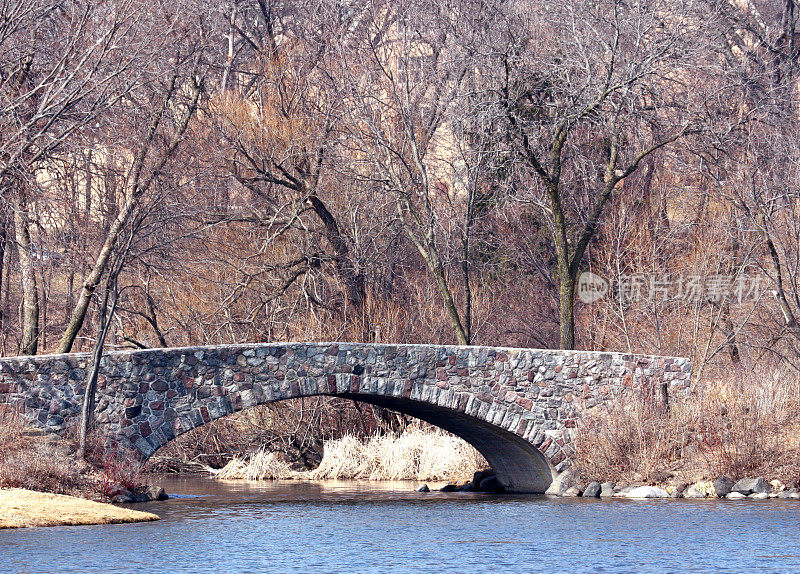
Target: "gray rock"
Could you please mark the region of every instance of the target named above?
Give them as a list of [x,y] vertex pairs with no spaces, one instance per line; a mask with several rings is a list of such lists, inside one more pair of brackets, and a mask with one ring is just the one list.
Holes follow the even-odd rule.
[[430,489],[427,484],[423,484],[416,489],[417,492],[430,492]]
[[713,484],[715,491],[717,497],[722,498],[728,495],[732,490],[735,484],[733,480],[728,477],[723,475],[719,477],[715,480]]
[[769,493],[763,492],[757,492],[759,493],[755,493],[748,495],[747,499],[760,500],[764,500],[769,498]]
[[133,498],[133,502],[139,503],[152,501],[153,499],[149,493],[150,492],[137,492],[139,493],[134,493]]
[[605,482],[601,484],[601,488],[600,497],[603,498],[609,498],[614,496],[614,492],[615,484],[614,482]]
[[566,490],[564,494],[565,497],[580,497],[582,493],[582,491],[576,486],[572,486]]
[[483,470],[477,471],[473,474],[472,484],[475,490],[480,490],[480,485],[483,480],[495,474],[492,469],[487,469]]
[[452,484],[448,484],[439,489],[440,492],[454,492],[458,490],[458,489],[457,485]]
[[504,492],[504,488],[499,482],[496,476],[489,476],[481,481],[479,490],[483,492],[496,493],[500,493]]
[[594,498],[600,496],[602,490],[601,483],[594,481],[589,483],[583,493],[583,497]]
[[671,494],[671,498],[682,498],[685,492],[689,485],[683,482],[675,484],[675,490]]
[[129,490],[126,489],[116,495],[112,497],[112,502],[116,504],[124,504],[131,503],[135,502],[134,494]]
[[161,501],[169,499],[169,497],[163,488],[159,486],[152,485],[148,487],[148,493],[152,500],[156,500]]
[[779,492],[777,496],[780,499],[790,499],[793,492],[791,491],[796,491],[796,489],[790,489]]
[[738,492],[734,491],[731,492],[724,498],[734,500],[739,500],[747,498],[747,496]]
[[476,490],[473,485],[472,482],[467,482],[467,483],[461,486],[458,490],[461,492],[473,492]]
[[705,495],[703,493],[693,486],[691,486],[685,491],[684,496],[686,498],[698,499],[699,498],[705,498]]
[[624,495],[628,498],[668,498],[669,494],[667,491],[658,487],[650,486],[639,486],[631,489]]
[[563,496],[569,487],[572,486],[572,473],[568,470],[559,474],[553,481],[545,492],[545,494],[553,496]]
[[752,479],[742,479],[735,483],[731,490],[745,495],[760,493],[769,493],[771,486],[762,477]]

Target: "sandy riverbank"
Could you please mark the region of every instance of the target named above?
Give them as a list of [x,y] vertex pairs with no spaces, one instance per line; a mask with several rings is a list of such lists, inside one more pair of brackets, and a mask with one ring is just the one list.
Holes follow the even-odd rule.
[[127,523],[152,521],[160,519],[156,515],[70,496],[38,492],[22,489],[1,489],[0,494],[0,529],[9,528]]

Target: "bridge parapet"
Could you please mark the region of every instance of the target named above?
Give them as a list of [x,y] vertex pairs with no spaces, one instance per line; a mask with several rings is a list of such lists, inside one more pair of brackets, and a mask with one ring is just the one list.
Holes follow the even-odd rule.
[[[416,416],[464,437],[483,453],[507,487],[518,490],[544,491],[553,474],[568,466],[574,431],[585,411],[637,390],[659,402],[687,390],[691,371],[689,359],[599,352],[451,346],[342,343],[273,343],[110,352],[102,359],[96,410],[98,431],[123,448],[130,448],[144,460],[175,437],[207,422],[259,404],[299,397],[337,395],[392,408]],[[30,423],[58,433],[77,423],[90,356],[86,354],[0,358],[0,401],[18,407]]]

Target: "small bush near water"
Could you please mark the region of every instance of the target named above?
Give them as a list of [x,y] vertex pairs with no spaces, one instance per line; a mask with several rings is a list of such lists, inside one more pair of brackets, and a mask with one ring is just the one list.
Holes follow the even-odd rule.
[[106,501],[125,489],[136,491],[145,489],[145,481],[138,471],[129,464],[110,455],[100,446],[91,444],[86,462],[75,457],[76,441],[24,427],[16,413],[0,409],[0,488],[22,488],[36,491],[63,494]]
[[295,472],[273,453],[259,451],[246,458],[236,457],[215,476],[222,479],[248,479],[252,480],[276,478],[339,479],[394,480],[419,480],[460,482],[471,479],[474,472],[488,467],[487,463],[477,451],[463,440],[437,429],[413,426],[398,434],[389,433],[364,439],[349,436],[325,442],[323,457],[319,466],[310,472]]

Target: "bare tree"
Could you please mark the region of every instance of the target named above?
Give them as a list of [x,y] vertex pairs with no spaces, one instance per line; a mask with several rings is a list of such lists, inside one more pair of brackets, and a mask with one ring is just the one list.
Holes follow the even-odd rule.
[[[472,340],[469,260],[469,238],[479,200],[473,169],[465,160],[466,142],[455,141],[466,134],[453,132],[452,115],[457,105],[467,103],[466,88],[474,85],[474,62],[468,41],[472,39],[484,13],[494,13],[492,8],[479,2],[457,2],[421,1],[398,4],[380,3],[362,8],[357,23],[338,44],[340,48],[328,74],[334,83],[343,103],[341,130],[347,135],[344,143],[354,177],[381,190],[393,201],[397,218],[410,241],[422,258],[442,300],[457,344],[468,345]],[[461,251],[456,268],[461,274],[462,305],[447,267],[453,236],[446,228],[453,222],[445,214],[457,205],[462,206]]]
[[500,36],[498,52],[501,56],[493,64],[499,97],[511,138],[515,142],[522,166],[531,174],[531,192],[519,198],[537,205],[552,235],[556,258],[554,273],[559,291],[560,347],[575,348],[574,302],[576,283],[586,251],[601,224],[610,199],[651,154],[686,135],[694,128],[689,83],[696,80],[702,21],[694,1],[638,3],[609,0],[598,2],[571,0],[555,5],[522,5],[508,16],[506,33]]
[[[713,2],[724,17],[725,25],[721,30],[721,52],[728,65],[728,101],[718,103],[719,135],[715,146],[704,155],[704,167],[719,196],[732,204],[745,223],[740,236],[749,257],[743,264],[760,271],[770,280],[772,297],[761,327],[762,338],[747,342],[761,350],[782,355],[788,350],[792,361],[796,361],[800,339],[800,199],[798,192],[800,179],[800,149],[797,139],[799,111],[797,106],[800,51],[796,41],[800,10],[796,0],[739,3],[725,0]],[[735,108],[730,108],[729,101],[738,102]]]
[[[197,109],[202,89],[202,79],[195,64],[183,77],[177,68],[171,71],[159,95],[160,99],[153,110],[151,118],[126,176],[124,202],[107,233],[90,273],[83,281],[81,291],[69,323],[60,343],[59,352],[69,352],[82,325],[93,293],[100,281],[115,245],[132,214],[179,146]],[[165,145],[158,145],[166,128],[168,139]],[[170,111],[174,113],[174,122],[169,127]]]

